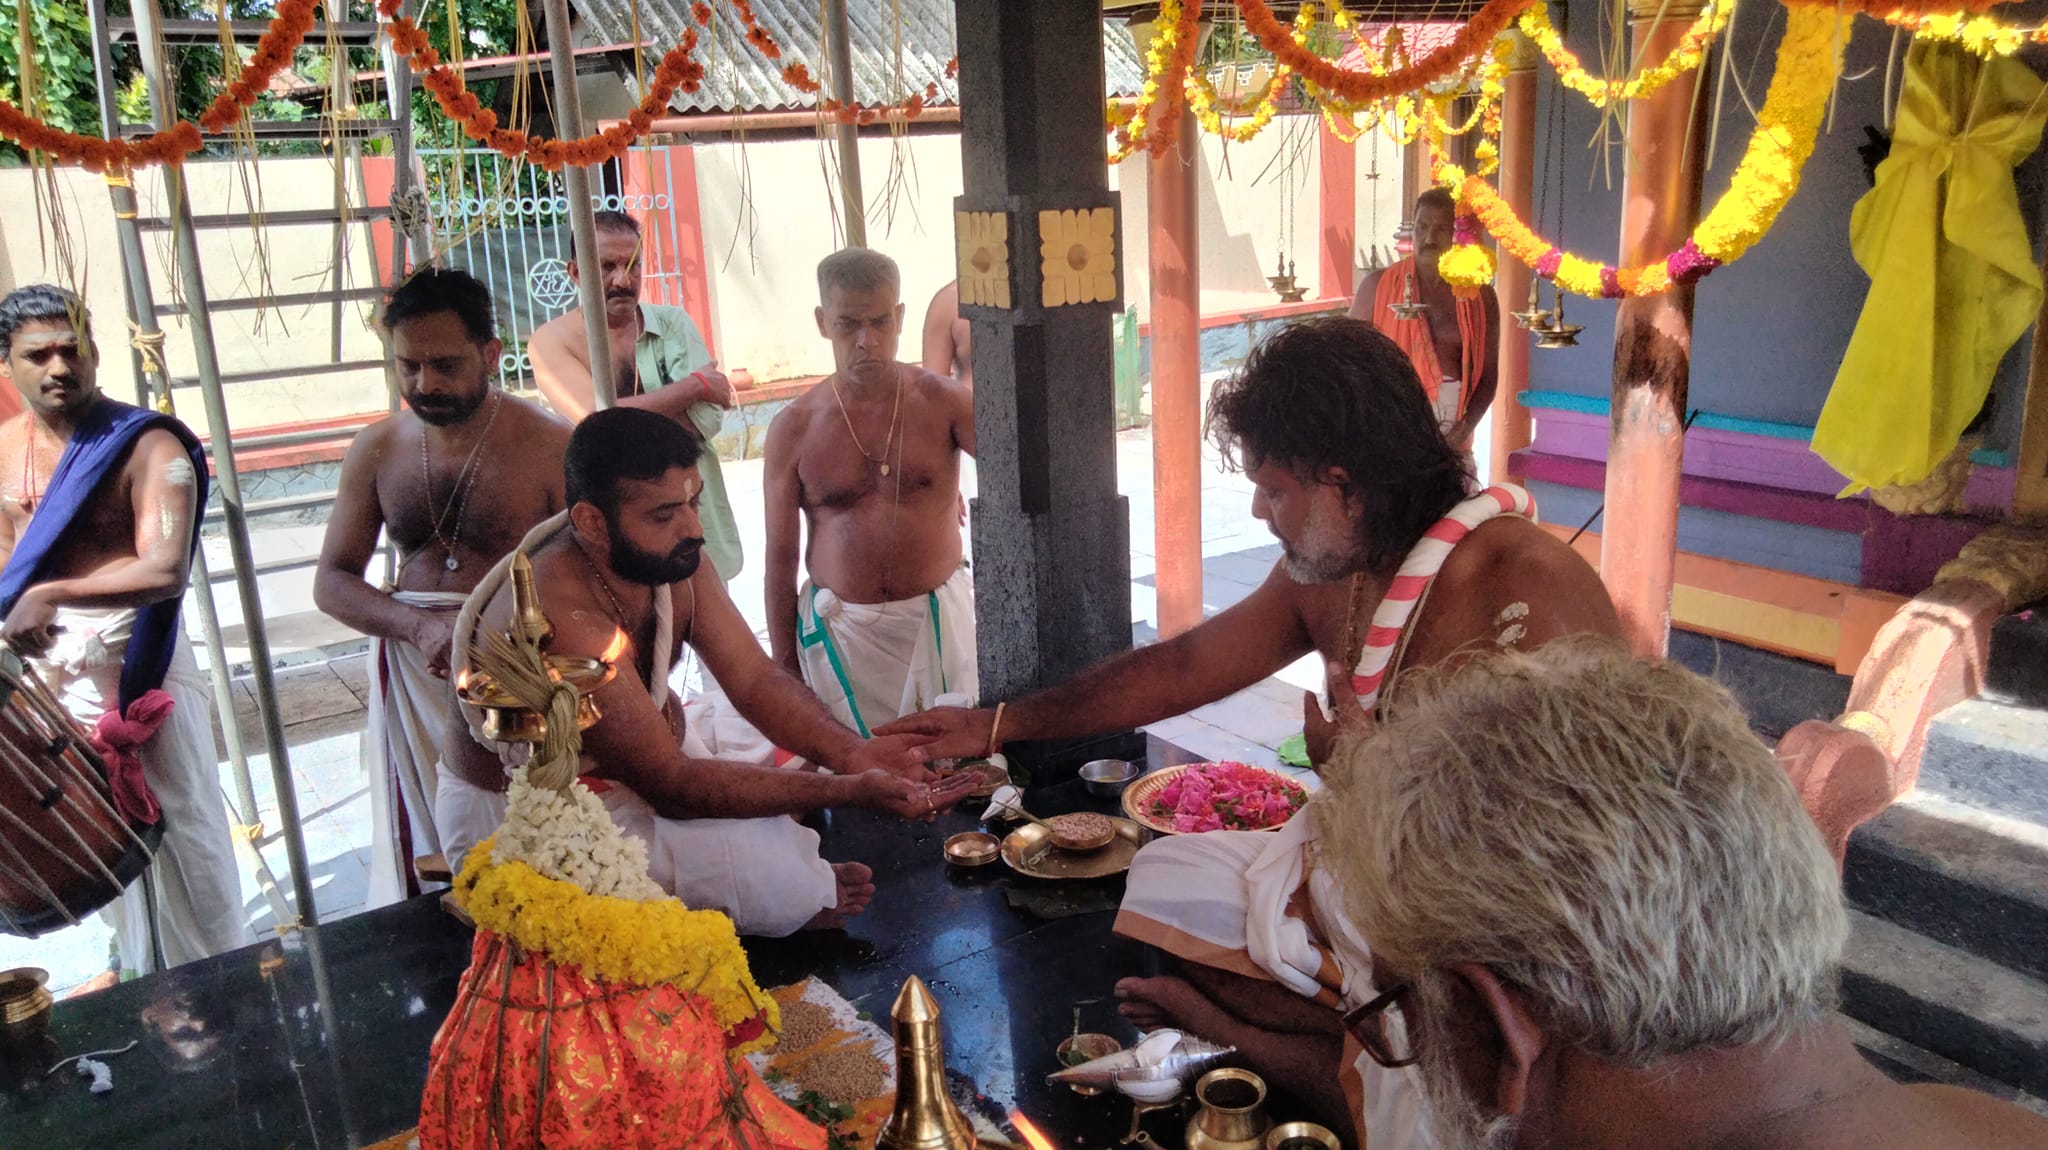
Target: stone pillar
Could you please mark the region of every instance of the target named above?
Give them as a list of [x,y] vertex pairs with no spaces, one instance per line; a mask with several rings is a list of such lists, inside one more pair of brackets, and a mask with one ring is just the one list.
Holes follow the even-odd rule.
[[[1621,301],[1617,311],[1610,437],[1605,480],[1605,530],[1602,537],[1601,572],[1632,646],[1643,655],[1663,655],[1667,649],[1674,574],[1685,412],[1688,398],[1693,288],[1686,284],[1659,295]],[[1619,265],[1633,265],[1660,258],[1684,243],[1699,220],[1704,151],[1711,100],[1697,99],[1691,83],[1675,83],[1632,105],[1629,116]],[[1664,59],[1703,6],[1696,0],[1629,0],[1634,59]],[[1701,66],[1712,74],[1712,56]]]
[[1112,318],[1121,307],[1123,244],[1118,196],[1109,189],[1104,136],[1101,10],[1096,0],[957,0],[964,194],[955,202],[961,311],[972,322],[980,496],[975,500],[973,537],[982,701],[1003,700],[1056,682],[1131,645],[1128,506],[1117,493]]
[[[1502,308],[1497,354],[1498,386],[1491,408],[1493,421],[1488,472],[1490,483],[1507,483],[1509,457],[1515,451],[1528,447],[1532,438],[1531,415],[1518,396],[1528,388],[1531,335],[1508,316],[1525,309],[1533,277],[1532,270],[1503,252],[1498,261],[1497,292]],[[1522,220],[1530,220],[1533,211],[1534,170],[1538,144],[1536,127],[1537,67],[1539,53],[1528,37],[1517,31],[1510,33],[1515,46],[1503,95],[1499,185],[1500,194]]]
[[1350,300],[1354,291],[1357,199],[1356,144],[1343,141],[1324,120],[1319,127],[1319,224],[1317,298]]

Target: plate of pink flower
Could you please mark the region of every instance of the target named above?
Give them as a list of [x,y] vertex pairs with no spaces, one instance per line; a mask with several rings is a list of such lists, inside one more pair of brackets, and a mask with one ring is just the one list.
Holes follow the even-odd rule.
[[1165,768],[1137,779],[1123,792],[1122,805],[1128,818],[1159,833],[1196,833],[1215,830],[1273,830],[1285,824],[1308,799],[1304,786],[1271,770],[1240,762],[1203,762]]

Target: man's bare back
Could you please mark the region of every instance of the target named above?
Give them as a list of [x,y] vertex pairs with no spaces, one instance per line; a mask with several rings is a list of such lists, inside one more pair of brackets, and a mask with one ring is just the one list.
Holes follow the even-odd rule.
[[897,400],[895,389],[873,388],[861,394],[841,384],[836,399],[832,377],[818,384],[777,417],[768,434],[767,461],[771,484],[794,481],[796,502],[810,531],[804,555],[811,580],[851,603],[884,603],[910,598],[938,588],[960,568],[964,552],[957,516],[961,451],[974,451],[971,393],[956,381],[901,363],[901,410],[891,431]]

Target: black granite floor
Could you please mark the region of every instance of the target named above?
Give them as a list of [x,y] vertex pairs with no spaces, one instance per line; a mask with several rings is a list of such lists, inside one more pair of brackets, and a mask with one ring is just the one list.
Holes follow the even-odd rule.
[[[0,1067],[0,1148],[354,1148],[415,1125],[428,1048],[467,962],[470,934],[428,896],[59,1004],[46,1042]],[[1130,1040],[1135,1033],[1117,1017],[1111,991],[1117,978],[1147,971],[1154,959],[1142,948],[1109,932],[1122,879],[1056,885],[1018,877],[999,864],[968,872],[944,865],[939,846],[946,834],[973,826],[972,816],[955,812],[932,824],[906,824],[863,813],[833,813],[819,823],[828,859],[872,865],[879,889],[874,905],[847,932],[748,942],[757,981],[774,986],[814,974],[881,1019],[906,976],[922,975],[942,1004],[949,1065],[978,1084],[1001,1111],[1021,1109],[1066,1148],[1110,1145],[1128,1129],[1130,1107],[1112,1095],[1086,1099],[1043,1082],[1055,1065],[1054,1046],[1077,1025]],[[115,1090],[96,1097],[70,1069],[45,1078],[43,1071],[62,1057],[131,1043],[133,1051],[110,1058]],[[1113,810],[1113,800],[1090,797],[1072,779],[1030,792],[1034,811]],[[1155,765],[1188,760],[1169,744],[1151,739],[1147,755]],[[1159,1115],[1148,1123],[1162,1143],[1177,1144],[1172,1119]]]

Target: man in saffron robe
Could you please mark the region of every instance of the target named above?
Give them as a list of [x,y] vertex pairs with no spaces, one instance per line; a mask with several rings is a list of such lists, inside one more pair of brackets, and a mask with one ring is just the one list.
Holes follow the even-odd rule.
[[68,290],[33,284],[0,299],[0,369],[24,399],[27,411],[0,426],[0,638],[28,658],[67,711],[94,732],[93,742],[108,761],[115,804],[134,826],[163,824],[164,835],[149,876],[102,911],[115,930],[123,973],[140,973],[205,957],[248,942],[237,868],[214,755],[209,691],[178,622],[205,497],[207,470],[198,439],[177,419],[103,397],[96,385],[97,357],[84,304]]
[[[1489,409],[1497,387],[1497,357],[1491,353],[1499,333],[1499,305],[1491,285],[1462,295],[1439,276],[1438,262],[1454,243],[1455,203],[1446,191],[1433,188],[1419,196],[1414,211],[1414,254],[1366,277],[1359,284],[1349,315],[1369,323],[1395,341],[1408,356],[1449,443],[1469,457],[1474,429]],[[1412,304],[1426,309],[1419,315],[1404,317],[1397,309]]]

